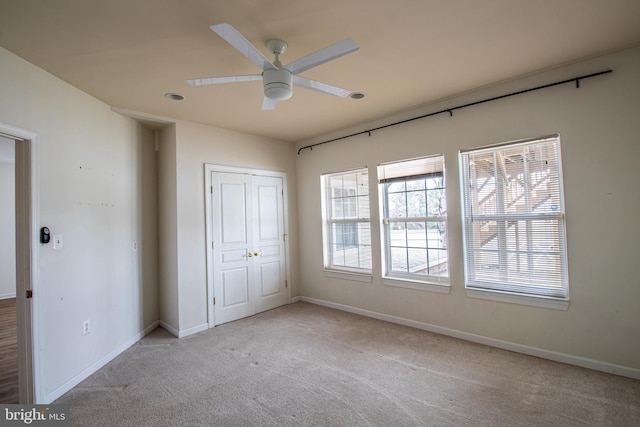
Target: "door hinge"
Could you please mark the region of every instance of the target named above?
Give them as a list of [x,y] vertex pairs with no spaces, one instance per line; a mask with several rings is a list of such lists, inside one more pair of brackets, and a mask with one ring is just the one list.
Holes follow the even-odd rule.
[[214,193],[214,189],[213,184],[210,188],[211,195],[212,194]]
[[283,241],[286,241],[287,235],[288,234],[283,234]]
[[289,287],[288,286],[288,282],[289,281],[285,280],[285,288]]
[[29,299],[33,297],[33,291],[31,290],[26,290],[26,298]]
[[213,305],[217,304],[216,303],[216,299],[214,296],[213,301]]
[[216,248],[215,247],[215,243],[216,242],[212,241],[212,249]]

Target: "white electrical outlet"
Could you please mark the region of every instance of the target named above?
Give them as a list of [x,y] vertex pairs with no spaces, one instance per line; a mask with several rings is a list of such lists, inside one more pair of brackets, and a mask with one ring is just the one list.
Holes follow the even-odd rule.
[[83,320],[82,329],[82,335],[86,335],[90,333],[91,332],[90,325],[90,320],[88,319],[84,321]]

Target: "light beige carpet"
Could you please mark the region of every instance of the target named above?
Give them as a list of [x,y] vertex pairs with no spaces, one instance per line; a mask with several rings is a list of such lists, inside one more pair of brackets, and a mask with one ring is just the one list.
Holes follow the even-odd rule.
[[85,426],[476,426],[640,426],[640,381],[543,360],[306,303],[297,303],[228,324],[182,339],[176,339],[162,329],[156,330],[54,403],[70,404],[72,425]]

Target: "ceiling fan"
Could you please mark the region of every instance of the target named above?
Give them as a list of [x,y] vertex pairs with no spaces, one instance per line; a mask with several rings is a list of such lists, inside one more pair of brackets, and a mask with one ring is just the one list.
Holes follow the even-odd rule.
[[262,69],[261,74],[191,79],[186,81],[193,86],[198,86],[247,81],[262,80],[263,84],[265,97],[262,106],[262,110],[270,110],[275,108],[277,101],[289,99],[292,95],[292,85],[298,86],[343,98],[350,95],[351,91],[300,76],[300,73],[322,64],[358,50],[359,46],[349,38],[322,49],[283,66],[278,57],[284,53],[287,47],[287,43],[281,40],[269,40],[266,45],[270,52],[275,55],[275,59],[272,63],[240,33],[231,24],[223,23],[209,27],[217,34]]

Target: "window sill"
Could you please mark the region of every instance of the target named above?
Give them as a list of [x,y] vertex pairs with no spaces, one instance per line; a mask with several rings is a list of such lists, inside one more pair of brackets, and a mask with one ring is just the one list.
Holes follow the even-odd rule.
[[467,297],[494,301],[531,306],[565,311],[568,310],[569,304],[569,299],[563,299],[540,296],[528,295],[522,295],[504,292],[488,290],[472,289],[466,288],[466,293]]
[[348,280],[370,283],[372,282],[372,276],[371,274],[346,271],[331,270],[325,269],[323,274],[327,277]]
[[412,280],[394,278],[384,277],[382,279],[383,284],[387,286],[398,287],[412,289],[437,293],[448,294],[450,293],[450,284],[438,284]]

